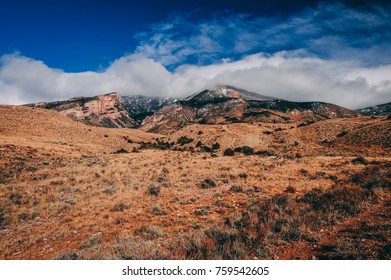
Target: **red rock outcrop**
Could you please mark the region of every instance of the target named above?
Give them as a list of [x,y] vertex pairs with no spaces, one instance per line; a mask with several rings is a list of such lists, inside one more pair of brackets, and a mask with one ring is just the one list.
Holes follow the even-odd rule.
[[89,125],[108,127],[114,128],[116,127],[131,128],[136,126],[136,122],[129,115],[121,103],[121,96],[117,93],[112,93],[93,97],[78,97],[72,98],[66,101],[48,102],[50,103],[41,102],[29,106],[32,106],[54,110],[76,121],[79,121]]

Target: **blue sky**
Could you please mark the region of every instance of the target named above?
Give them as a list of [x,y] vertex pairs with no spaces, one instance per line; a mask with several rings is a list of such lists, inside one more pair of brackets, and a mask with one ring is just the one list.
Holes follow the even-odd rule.
[[255,1],[251,0],[231,1],[155,1],[151,0],[137,1],[113,0],[79,1],[15,0],[0,2],[0,103],[12,104],[63,99],[80,95],[90,96],[115,91],[125,95],[134,94],[184,96],[218,83],[228,83],[265,94],[292,100],[320,100],[354,108],[391,101],[391,4],[387,1]]
[[285,16],[317,1],[298,1],[299,5],[290,1],[173,1],[145,0],[141,1],[111,0],[98,0],[92,1],[80,0],[76,1],[52,0],[14,0],[12,1],[1,1],[0,7],[3,12],[0,18],[0,32],[2,36],[2,42],[0,46],[0,53],[19,52],[26,56],[41,60],[51,67],[60,68],[66,71],[75,72],[91,70],[98,70],[101,66],[106,66],[115,59],[135,50],[140,42],[140,33],[151,31],[151,27],[168,21],[177,17],[185,16],[189,21],[194,21],[195,24],[202,19],[206,21],[210,19],[224,11],[230,11],[234,13],[248,13],[254,15],[280,15]]

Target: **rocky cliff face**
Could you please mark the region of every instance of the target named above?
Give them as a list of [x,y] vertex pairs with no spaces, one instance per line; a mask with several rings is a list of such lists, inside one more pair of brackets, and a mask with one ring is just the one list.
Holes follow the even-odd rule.
[[333,104],[318,102],[293,102],[270,97],[227,86],[218,86],[218,87],[195,94],[185,99],[177,101],[175,106],[164,107],[153,115],[145,119],[142,123],[140,128],[145,131],[164,132],[166,129],[183,127],[190,123],[212,124],[242,122],[262,122],[277,123],[302,122],[307,123],[326,119],[356,117],[358,114],[348,109]]
[[47,103],[43,102],[30,105],[31,106],[54,110],[76,121],[79,121],[89,125],[108,127],[114,128],[118,127],[131,128],[136,126],[136,121],[130,117],[121,103],[121,96],[116,93],[111,93],[109,94],[93,97],[78,97],[63,101],[51,102]]
[[190,123],[194,121],[196,117],[196,110],[192,107],[181,104],[171,104],[173,105],[166,106],[152,115],[146,118],[142,123],[140,127],[141,130],[150,132],[157,131],[168,131],[177,129],[185,126]]
[[138,95],[134,96],[124,96],[121,98],[121,102],[125,109],[132,118],[139,124],[143,121],[146,117],[151,115],[163,107],[163,106],[167,106],[173,104],[176,100],[171,98],[165,97],[150,97]]

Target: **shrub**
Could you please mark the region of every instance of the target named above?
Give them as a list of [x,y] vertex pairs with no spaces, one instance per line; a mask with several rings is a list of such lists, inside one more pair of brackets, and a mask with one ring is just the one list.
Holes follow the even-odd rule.
[[204,146],[201,147],[200,151],[203,152],[212,152],[212,149],[209,147],[204,145]]
[[246,155],[253,155],[254,153],[254,149],[248,146],[244,146],[242,147],[243,151],[243,154]]
[[124,149],[122,148],[114,152],[116,154],[129,153]]
[[252,148],[248,146],[244,146],[240,147],[236,147],[234,150],[234,152],[242,153],[246,155],[250,155],[254,154],[254,152],[253,148]]
[[355,164],[362,164],[367,165],[368,163],[368,162],[365,158],[360,156],[361,157],[358,157],[352,160],[352,163]]
[[273,152],[268,150],[262,150],[255,152],[256,155],[265,156],[275,156],[277,155]]
[[1,227],[5,221],[4,213],[3,212],[1,208],[0,209],[0,229]]
[[350,132],[346,131],[343,131],[336,136],[337,137],[342,137],[348,134]]
[[291,186],[288,186],[285,190],[286,193],[295,193],[297,191],[295,187]]
[[15,204],[17,205],[21,205],[22,203],[21,199],[23,198],[22,194],[16,193],[11,194],[9,195],[9,199]]
[[304,169],[300,169],[299,172],[301,174],[304,176],[308,176],[309,174],[308,170]]
[[194,208],[193,212],[195,215],[200,216],[205,216],[209,214],[209,210],[205,207],[200,207],[195,209]]
[[152,184],[148,186],[147,193],[153,196],[157,196],[160,192],[160,187],[155,185],[152,185]]
[[236,185],[234,185],[230,187],[230,191],[237,193],[243,192],[243,190],[242,186]]
[[202,189],[206,189],[216,187],[216,184],[214,180],[208,178],[206,179],[200,183],[200,186]]
[[297,126],[298,127],[302,127],[310,125],[316,122],[314,121],[307,121],[306,123],[302,123]]
[[90,248],[95,246],[101,243],[101,233],[99,232],[90,237],[90,238],[85,241],[80,245],[80,249]]
[[162,210],[159,206],[154,206],[152,207],[151,208],[151,213],[158,216],[166,215],[167,214],[166,211]]
[[186,136],[181,136],[177,141],[177,145],[178,143],[181,147],[182,146],[186,144],[190,143],[194,141],[194,139],[190,138],[189,138]]
[[220,144],[216,142],[216,143],[213,144],[212,147],[213,150],[217,150],[220,149]]
[[123,212],[124,210],[129,208],[130,207],[126,204],[121,202],[122,203],[115,204],[111,210],[111,211],[116,212]]
[[226,148],[228,149],[224,150],[224,156],[234,156],[235,153],[234,152],[231,148]]
[[17,215],[19,220],[27,220],[29,218],[29,214],[25,212],[21,213],[20,213]]
[[56,258],[56,260],[79,260],[81,259],[78,254],[77,252],[69,251],[67,252],[63,252],[59,254]]
[[137,229],[134,231],[135,235],[137,235],[143,238],[148,240],[152,240],[157,238],[165,236],[165,234],[163,233],[158,229],[154,227],[150,227],[142,226],[141,227]]

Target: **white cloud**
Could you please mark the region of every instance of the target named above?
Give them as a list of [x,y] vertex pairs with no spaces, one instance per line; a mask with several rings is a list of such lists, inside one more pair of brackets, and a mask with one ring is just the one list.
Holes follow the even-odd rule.
[[182,67],[175,74],[174,84],[179,85],[174,88],[180,89],[187,85],[193,89],[211,86],[221,83],[228,84],[263,94],[285,99],[299,101],[315,100],[333,103],[351,108],[357,108],[391,101],[391,75],[390,66],[381,66],[374,68],[357,68],[355,63],[349,62],[328,61],[317,58],[305,58],[289,52],[281,52],[269,57],[262,54],[258,54],[246,57],[239,61],[201,67],[193,66]]
[[153,95],[169,95],[168,88],[170,78],[170,74],[164,67],[150,59],[134,55],[126,56],[116,60],[103,72],[95,72],[65,73],[64,71],[50,68],[40,61],[14,54],[15,55],[6,55],[0,58],[0,104],[20,104],[32,102],[60,100],[76,96],[91,96],[116,91],[126,95],[134,95],[138,94]]
[[296,101],[318,100],[333,103],[351,108],[357,108],[391,101],[391,65],[386,65],[375,67],[358,67],[356,62],[326,60],[310,57],[304,57],[300,51],[294,52],[282,52],[271,55],[261,53],[247,56],[239,60],[230,62],[226,61],[206,66],[185,65],[171,72],[159,63],[139,55],[131,55],[122,57],[113,62],[108,68],[100,72],[67,73],[61,70],[49,68],[42,62],[16,54],[12,55],[6,55],[0,58],[0,104],[20,104],[32,102],[60,100],[76,96],[91,96],[116,91],[123,95],[130,95],[141,94],[149,96],[163,96],[184,97],[198,91],[212,87],[216,84],[228,84],[263,94]]

